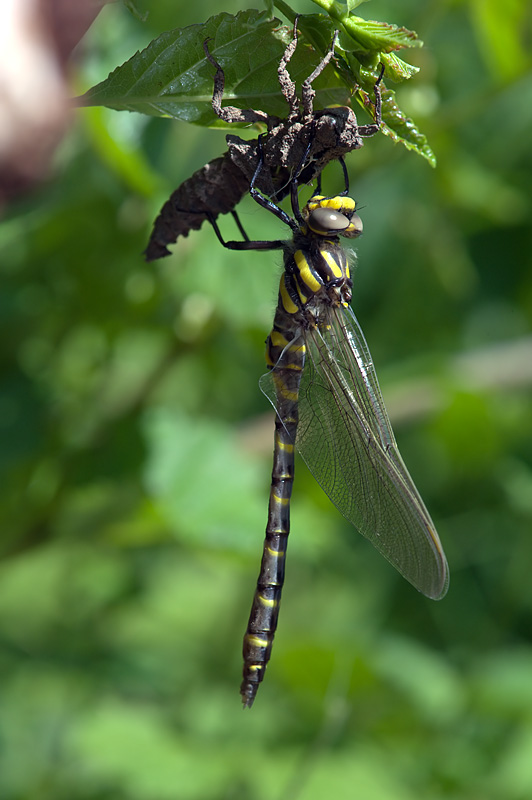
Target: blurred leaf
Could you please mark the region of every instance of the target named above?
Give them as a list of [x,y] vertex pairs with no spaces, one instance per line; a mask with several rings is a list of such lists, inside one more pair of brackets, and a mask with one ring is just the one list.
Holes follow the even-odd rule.
[[300,775],[303,785],[301,800],[311,800],[325,796],[338,797],[344,792],[346,787],[354,787],[367,800],[414,800],[416,794],[408,786],[397,765],[393,763],[393,757],[386,760],[386,768],[382,769],[383,753],[376,747],[363,743],[357,747],[355,752],[347,753],[337,750],[315,759],[308,766],[308,778]]
[[496,0],[471,0],[469,5],[474,22],[474,29],[486,63],[497,82],[513,80],[525,70],[532,68],[532,60],[529,44],[532,31],[532,19],[529,6],[519,0],[507,0],[503,6]]
[[377,674],[387,680],[408,698],[409,704],[415,704],[427,720],[437,725],[451,722],[457,718],[463,710],[464,696],[460,684],[459,675],[450,669],[443,656],[422,647],[414,642],[403,639],[395,639],[389,637],[376,650],[373,660]]
[[530,720],[532,713],[532,653],[524,647],[515,647],[502,649],[479,660],[473,677],[478,698],[489,712],[495,714],[504,720],[516,716]]
[[138,6],[135,0],[123,0],[125,7],[139,20],[143,22],[147,21],[150,12],[147,11],[143,13],[139,10]]
[[498,796],[518,800],[528,797],[532,792],[532,777],[529,758],[532,746],[532,726],[530,721],[505,739],[496,767],[490,774],[490,787],[495,790]]
[[[146,468],[146,483],[168,521],[180,536],[199,545],[218,548],[251,548],[255,542],[247,536],[250,530],[262,529],[264,513],[264,493],[261,489],[261,472],[248,461],[245,472],[241,470],[242,458],[229,429],[207,420],[193,419],[161,409],[151,412],[146,418],[145,429],[150,455]],[[235,495],[235,475],[239,475],[237,495],[246,495],[247,503],[238,506]]]
[[493,424],[493,413],[488,402],[482,397],[477,395],[457,392],[445,411],[441,413],[434,427],[439,430],[442,440],[446,442],[446,446],[455,468],[462,470],[467,466],[468,471],[483,470],[496,459],[502,445],[500,434]]
[[213,793],[219,787],[230,768],[222,745],[216,752],[210,747],[207,762],[204,753],[176,732],[153,710],[115,701],[106,701],[85,712],[79,719],[73,734],[73,743],[76,760],[87,784],[97,790],[109,785],[120,785],[131,800],[150,800],[154,797],[175,800],[177,786],[182,797],[199,798]]
[[115,598],[122,590],[125,574],[118,560],[112,558],[111,553],[76,545],[69,547],[57,544],[19,556],[8,562],[0,572],[0,624],[4,635],[8,635],[22,647],[31,649],[48,635],[50,628],[64,629],[86,623],[104,606]]
[[160,177],[152,169],[139,148],[137,142],[132,142],[131,147],[126,149],[123,134],[120,139],[112,134],[109,125],[105,125],[105,113],[103,109],[93,108],[86,111],[87,128],[96,150],[110,167],[122,178],[133,191],[149,197],[163,186]]

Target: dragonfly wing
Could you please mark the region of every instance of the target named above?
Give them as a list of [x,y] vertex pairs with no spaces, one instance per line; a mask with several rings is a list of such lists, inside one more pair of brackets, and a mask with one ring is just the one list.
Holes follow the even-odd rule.
[[[370,354],[359,324],[350,308],[327,308],[321,314],[319,327],[306,331],[307,357],[299,394],[299,421],[296,446],[315,478],[343,515],[422,593],[434,599],[441,599],[447,591],[449,579],[447,562],[435,527],[400,455],[384,404]],[[266,386],[268,376],[264,376],[260,385],[275,406],[275,388]]]

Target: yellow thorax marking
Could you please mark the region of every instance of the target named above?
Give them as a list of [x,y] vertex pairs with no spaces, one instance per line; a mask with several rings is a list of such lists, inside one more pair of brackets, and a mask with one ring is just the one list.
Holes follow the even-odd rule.
[[289,314],[293,314],[297,313],[298,309],[297,305],[293,301],[287,291],[284,278],[284,275],[282,275],[280,283],[280,293],[282,304],[284,308]]
[[321,287],[321,282],[313,275],[308,261],[301,249],[295,252],[294,257],[295,262],[298,269],[300,278],[312,293],[317,293]]

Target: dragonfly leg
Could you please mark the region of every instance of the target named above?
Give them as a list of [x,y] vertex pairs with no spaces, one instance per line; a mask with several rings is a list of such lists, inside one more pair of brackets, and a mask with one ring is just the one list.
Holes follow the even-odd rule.
[[384,74],[385,66],[381,65],[380,75],[374,85],[375,106],[374,107],[374,123],[357,127],[360,136],[365,137],[370,137],[376,134],[380,129],[382,122],[382,105],[381,84]]
[[213,40],[208,38],[203,43],[203,47],[207,60],[215,67],[216,71],[214,79],[214,87],[212,99],[212,107],[215,114],[224,121],[230,123],[241,122],[253,124],[254,123],[268,123],[270,119],[269,115],[265,112],[259,110],[247,109],[240,109],[234,106],[222,106],[223,97],[225,85],[225,75],[221,66],[210,53],[208,45]]
[[336,44],[338,40],[339,32],[337,29],[334,33],[331,45],[328,51],[309,77],[303,82],[301,92],[302,98],[303,118],[308,118],[312,117],[313,111],[313,104],[316,93],[312,86],[313,81],[318,77],[333,57]]
[[296,15],[294,22],[293,38],[287,47],[279,64],[278,69],[278,77],[281,91],[289,106],[290,110],[288,120],[295,119],[299,116],[299,101],[296,90],[296,84],[291,78],[287,69],[287,65],[296,49],[298,41],[298,35],[297,26],[300,15]]

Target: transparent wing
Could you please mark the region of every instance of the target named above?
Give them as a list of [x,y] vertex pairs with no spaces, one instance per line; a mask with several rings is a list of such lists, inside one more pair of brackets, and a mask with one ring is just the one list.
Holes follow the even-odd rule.
[[[296,446],[313,475],[342,514],[422,593],[434,599],[441,599],[447,591],[449,579],[448,567],[441,543],[429,514],[401,458],[382,398],[377,378],[363,333],[351,309],[326,308],[321,316],[319,328],[306,331],[307,358],[299,393],[299,421]],[[277,401],[271,371],[261,379],[260,387],[276,408]]]

